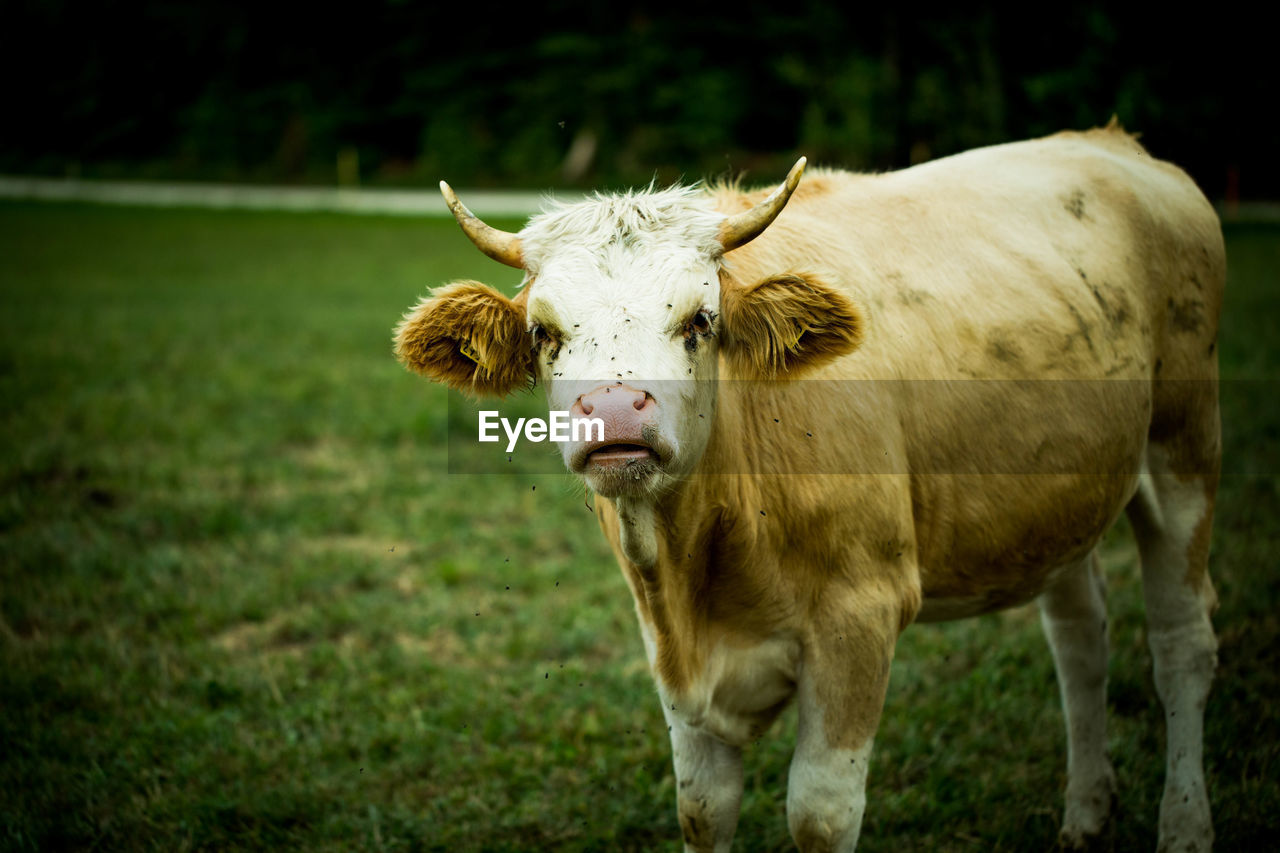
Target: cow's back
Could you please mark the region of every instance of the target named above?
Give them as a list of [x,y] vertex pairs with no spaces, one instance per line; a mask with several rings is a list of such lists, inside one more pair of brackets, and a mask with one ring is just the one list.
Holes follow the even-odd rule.
[[[863,349],[833,366],[828,375],[881,378],[996,378],[1149,377],[1162,354],[1178,360],[1193,327],[1206,346],[1216,332],[1224,265],[1221,231],[1212,207],[1182,170],[1149,156],[1133,138],[1119,129],[1107,128],[979,149],[893,173],[869,175],[819,169],[805,179],[786,210],[760,239],[729,256],[729,272],[745,283],[783,269],[802,269],[822,274],[851,295],[868,317]],[[1161,375],[1201,376],[1204,364],[1164,359]],[[755,197],[722,195],[717,202],[727,211],[749,204]]]

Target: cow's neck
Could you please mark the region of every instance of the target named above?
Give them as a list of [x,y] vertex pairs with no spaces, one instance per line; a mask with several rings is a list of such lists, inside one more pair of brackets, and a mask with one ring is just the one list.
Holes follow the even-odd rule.
[[619,520],[619,534],[622,551],[626,558],[646,575],[652,575],[658,561],[658,538],[656,505],[657,499],[651,496],[635,497],[617,497],[615,504]]
[[[742,435],[736,412],[724,405],[714,421],[706,455],[694,474],[658,495],[615,498],[612,503],[617,519],[618,543],[639,611],[655,649],[654,667],[664,685],[678,690],[687,685],[704,663],[703,658],[717,630],[710,623],[722,609],[718,606],[707,609],[698,599],[717,585],[707,583],[708,573],[713,573],[717,582],[734,588],[738,574],[752,572],[751,562],[762,555],[751,553],[750,548],[729,548],[722,531],[729,529],[754,539],[755,526],[765,519],[744,519],[725,515],[740,506],[756,506],[749,493],[755,488],[752,477],[743,476]],[[734,490],[733,499],[727,499],[724,490]]]

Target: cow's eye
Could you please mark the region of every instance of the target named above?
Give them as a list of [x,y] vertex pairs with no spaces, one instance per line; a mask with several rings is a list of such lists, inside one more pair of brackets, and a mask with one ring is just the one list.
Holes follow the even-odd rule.
[[535,324],[531,330],[531,334],[535,348],[540,348],[552,340],[550,333],[541,325]]
[[685,329],[686,335],[706,335],[711,331],[713,319],[710,313],[706,310],[700,310],[687,321]]

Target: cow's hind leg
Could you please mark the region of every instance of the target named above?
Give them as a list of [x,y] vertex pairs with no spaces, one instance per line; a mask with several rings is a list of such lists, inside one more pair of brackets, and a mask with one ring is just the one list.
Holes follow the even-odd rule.
[[1159,817],[1159,850],[1208,851],[1214,836],[1202,765],[1203,716],[1215,667],[1217,644],[1210,618],[1217,601],[1207,570],[1211,524],[1217,476],[1215,460],[1207,458],[1200,471],[1177,471],[1170,463],[1170,454],[1158,445],[1151,445],[1138,493],[1128,508],[1140,551],[1149,642],[1156,690],[1164,707],[1167,737],[1166,776]]
[[1115,790],[1114,773],[1106,753],[1106,680],[1108,660],[1107,622],[1105,606],[1105,582],[1095,552],[1058,577],[1039,599],[1042,624],[1053,654],[1066,720],[1068,755],[1068,774],[1064,815],[1059,836],[1060,844],[1067,849],[1085,848],[1101,833],[1108,819]]

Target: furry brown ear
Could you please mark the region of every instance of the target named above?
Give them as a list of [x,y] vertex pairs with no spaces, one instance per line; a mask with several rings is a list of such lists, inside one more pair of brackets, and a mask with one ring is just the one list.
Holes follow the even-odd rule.
[[771,276],[747,288],[730,281],[722,289],[721,304],[723,332],[721,350],[735,376],[764,379],[789,378],[856,349],[862,341],[864,323],[862,314],[849,298],[813,275],[789,273]]
[[395,355],[407,368],[472,396],[503,396],[528,383],[533,365],[532,342],[526,327],[524,304],[527,299],[527,287],[513,301],[492,288],[477,282],[467,281],[450,284],[435,291],[411,309],[394,331]]

